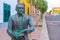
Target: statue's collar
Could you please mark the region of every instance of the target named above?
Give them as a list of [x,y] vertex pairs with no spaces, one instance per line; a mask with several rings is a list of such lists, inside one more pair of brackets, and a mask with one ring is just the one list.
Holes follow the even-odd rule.
[[19,16],[23,16],[23,14],[16,14]]

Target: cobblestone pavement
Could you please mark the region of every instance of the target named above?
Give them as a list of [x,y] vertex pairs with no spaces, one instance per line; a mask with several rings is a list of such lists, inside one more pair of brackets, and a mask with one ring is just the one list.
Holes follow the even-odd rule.
[[[35,27],[35,31],[30,34],[29,33],[29,38],[30,40],[35,39],[36,40],[40,40],[40,38],[41,28],[39,27]],[[5,26],[6,27],[1,27],[0,30],[0,40],[11,40],[10,36],[8,35],[6,31],[7,29],[6,25],[7,27],[7,24],[3,26]],[[2,24],[1,23],[1,25],[2,25]]]

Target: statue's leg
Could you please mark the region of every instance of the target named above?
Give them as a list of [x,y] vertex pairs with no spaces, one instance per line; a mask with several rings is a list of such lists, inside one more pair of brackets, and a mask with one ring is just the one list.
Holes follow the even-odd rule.
[[25,40],[24,36],[20,37],[16,40]]
[[19,37],[18,40],[29,40],[27,39],[23,36],[21,37]]
[[15,38],[13,36],[11,40],[18,40]]

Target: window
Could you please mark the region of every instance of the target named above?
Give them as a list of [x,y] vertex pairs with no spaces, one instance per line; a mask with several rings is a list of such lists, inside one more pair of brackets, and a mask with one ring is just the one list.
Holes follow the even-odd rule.
[[3,3],[3,18],[4,16],[3,20],[4,22],[8,22],[10,14],[11,8],[11,6],[9,4]]

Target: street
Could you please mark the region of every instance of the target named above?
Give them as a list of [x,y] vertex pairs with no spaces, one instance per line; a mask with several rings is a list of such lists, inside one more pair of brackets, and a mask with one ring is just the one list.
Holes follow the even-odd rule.
[[48,33],[49,37],[50,40],[60,40],[60,16],[46,16],[46,20]]

